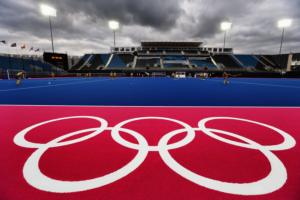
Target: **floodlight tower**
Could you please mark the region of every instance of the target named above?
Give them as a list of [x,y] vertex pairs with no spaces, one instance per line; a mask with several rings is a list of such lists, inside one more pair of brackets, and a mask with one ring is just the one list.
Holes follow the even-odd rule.
[[54,52],[54,48],[53,35],[52,24],[51,17],[56,17],[57,15],[57,10],[54,8],[48,5],[42,4],[40,6],[40,10],[42,14],[43,15],[49,17],[50,32],[51,36],[52,50],[53,54]]
[[277,26],[278,24],[278,28],[282,29],[282,34],[280,47],[279,52],[280,56],[282,53],[282,49],[284,40],[285,30],[287,28],[291,26],[292,24],[292,20],[290,19],[281,19],[283,20],[279,20]]
[[116,32],[119,28],[120,26],[118,21],[116,21],[112,20],[108,22],[108,24],[109,28],[113,31],[114,37],[114,47],[116,47]]
[[221,30],[224,31],[224,38],[223,53],[226,47],[226,43],[227,31],[229,31],[231,29],[232,25],[232,23],[230,22],[222,22],[221,25]]

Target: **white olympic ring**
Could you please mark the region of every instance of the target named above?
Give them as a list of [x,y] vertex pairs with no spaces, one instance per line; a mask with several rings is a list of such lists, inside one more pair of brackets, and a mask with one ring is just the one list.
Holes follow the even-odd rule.
[[[116,125],[112,130],[112,136],[115,141],[122,145],[131,149],[135,149],[136,150],[140,149],[139,145],[129,142],[123,139],[120,134],[119,131],[123,126],[131,122],[142,120],[151,120],[149,119],[162,120],[169,121],[177,123],[183,126],[187,132],[188,133],[186,137],[182,140],[173,144],[169,145],[168,146],[168,150],[179,148],[184,146],[188,144],[194,139],[195,135],[195,133],[192,127],[185,123],[177,120],[168,118],[160,117],[142,117],[140,118],[136,118],[124,121]],[[148,146],[148,151],[159,151],[159,146]],[[171,133],[173,133],[174,132],[178,134],[178,130],[176,130]]]
[[[26,181],[32,186],[40,190],[55,193],[66,193],[79,192],[99,188],[117,181],[125,177],[137,169],[145,160],[150,151],[159,152],[162,159],[169,168],[184,178],[200,186],[221,192],[238,195],[261,195],[271,193],[281,188],[287,182],[287,172],[285,166],[277,156],[272,151],[286,150],[293,148],[296,144],[294,138],[287,133],[275,127],[262,123],[245,119],[229,117],[213,117],[204,119],[198,122],[198,128],[193,128],[187,124],[181,121],[169,118],[161,117],[145,117],[130,119],[122,122],[113,127],[108,127],[108,122],[102,118],[89,116],[75,116],[50,120],[33,125],[21,131],[15,136],[14,141],[16,145],[27,148],[35,148],[37,149],[26,161],[23,168],[23,174]],[[208,178],[195,173],[181,165],[170,155],[169,150],[180,148],[187,145],[195,139],[196,135],[196,131],[201,131],[210,137],[227,144],[249,149],[259,150],[268,160],[272,169],[270,173],[264,178],[258,181],[249,183],[236,183],[224,182]],[[51,148],[55,148],[69,145],[81,142],[95,137],[105,131],[111,131],[111,137],[119,144],[130,149],[138,150],[137,155],[127,164],[121,168],[109,174],[93,179],[78,181],[64,181],[52,179],[41,172],[39,166],[39,162],[44,153]],[[235,133],[205,127],[206,123],[213,120],[224,120],[230,120],[241,121],[262,126],[270,129],[281,135],[284,139],[283,143],[276,145],[264,146],[252,140]],[[92,119],[100,122],[100,127],[81,130],[66,134],[52,140],[45,144],[36,143],[30,142],[25,139],[26,134],[36,128],[49,123],[65,120],[74,119],[83,119]],[[150,146],[142,134],[122,127],[131,122],[142,120],[164,120],[178,123],[185,128],[172,131],[164,135],[159,141],[157,146]],[[187,132],[186,137],[180,141],[173,144],[167,144],[174,136]],[[128,133],[137,140],[138,144],[134,144],[121,137],[120,132]],[[88,135],[68,141],[63,141],[74,136],[89,132],[93,132]],[[233,141],[215,134],[216,133],[232,137],[240,140],[246,143]]]
[[[36,128],[49,123],[65,120],[72,119],[80,119],[84,118],[89,119],[93,119],[100,122],[101,126],[91,134],[77,139],[65,142],[55,144],[55,145],[50,147],[56,147],[69,145],[84,141],[85,140],[89,139],[96,136],[102,132],[107,128],[108,124],[106,120],[97,117],[85,116],[75,116],[71,117],[68,117],[55,119],[39,123],[31,126],[23,130],[16,135],[14,139],[15,144],[16,144],[22,147],[29,148],[40,148],[46,145],[43,144],[35,143],[30,142],[25,139],[25,135],[30,131]],[[79,132],[74,132],[80,134],[81,131],[77,131]],[[85,131],[83,132],[87,132],[89,131]]]

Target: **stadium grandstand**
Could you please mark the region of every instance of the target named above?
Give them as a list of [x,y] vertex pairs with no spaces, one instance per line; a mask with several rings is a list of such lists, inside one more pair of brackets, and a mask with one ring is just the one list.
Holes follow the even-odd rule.
[[21,71],[25,71],[29,77],[41,77],[50,75],[51,73],[55,73],[61,75],[65,74],[68,72],[61,68],[49,63],[44,61],[43,58],[36,56],[20,55],[0,54],[0,73],[2,78],[7,78],[14,77],[17,72]]
[[300,53],[294,53],[277,55],[255,54],[235,54],[234,49],[228,48],[222,48],[204,47],[202,42],[142,42],[140,47],[113,47],[109,53],[104,53],[86,54],[80,58],[66,55],[67,54],[54,54],[45,52],[43,57],[26,55],[18,55],[0,54],[0,72],[2,78],[9,78],[9,73],[12,75],[18,71],[23,70],[31,77],[44,77],[54,73],[59,76],[76,76],[87,73],[98,74],[108,74],[111,72],[116,72],[120,75],[126,75],[137,72],[142,73],[161,72],[167,75],[172,73],[181,72],[187,72],[193,74],[204,72],[211,72],[216,74],[220,74],[225,71],[244,74],[246,77],[250,72],[252,76],[277,76],[279,72],[281,75],[286,74],[293,76],[299,76],[300,67]]
[[112,47],[110,53],[98,54],[85,54],[74,66],[70,66],[70,73],[86,73],[90,72],[99,73],[112,71],[121,72],[138,72],[148,71],[173,72],[182,71],[194,73],[205,71],[216,72],[231,71],[241,73],[280,73],[295,72],[299,71],[299,54],[293,54],[295,53],[276,55],[254,54],[235,54],[233,48],[222,48],[204,47],[202,42],[142,42],[140,47]]

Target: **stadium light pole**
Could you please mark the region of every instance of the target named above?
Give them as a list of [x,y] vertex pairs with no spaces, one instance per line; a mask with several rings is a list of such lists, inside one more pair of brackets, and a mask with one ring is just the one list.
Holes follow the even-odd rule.
[[282,54],[282,50],[284,39],[285,33],[285,29],[291,26],[292,24],[292,20],[290,19],[281,19],[283,20],[279,20],[278,23],[278,28],[282,29],[282,33],[280,47],[279,52],[280,56]]
[[222,22],[221,25],[221,30],[224,31],[224,38],[223,53],[226,47],[226,43],[227,31],[231,29],[232,25],[232,23],[230,22]]
[[292,20],[290,19],[281,19],[280,21],[279,19],[277,26],[278,24],[278,28],[282,29],[282,33],[280,47],[279,51],[280,59],[280,65],[281,65],[283,66],[280,66],[281,70],[281,74],[283,75],[283,67],[284,63],[282,54],[282,50],[284,39],[285,33],[285,29],[291,26],[292,24]]
[[51,17],[56,17],[57,15],[57,10],[54,8],[48,5],[42,4],[41,3],[40,8],[42,15],[49,17],[50,32],[51,36],[52,52],[54,53],[55,50],[54,49],[53,35],[52,24]]
[[112,20],[108,22],[109,28],[113,31],[114,39],[114,47],[116,47],[116,32],[119,28],[120,26],[118,21],[117,21]]

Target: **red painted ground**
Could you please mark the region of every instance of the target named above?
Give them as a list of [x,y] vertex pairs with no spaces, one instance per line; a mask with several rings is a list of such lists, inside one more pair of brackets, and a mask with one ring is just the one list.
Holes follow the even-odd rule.
[[[0,200],[22,200],[26,199],[61,200],[70,199],[74,200],[131,199],[204,199],[215,200],[219,199],[238,200],[242,199],[259,200],[265,199],[272,200],[300,200],[300,108],[142,108],[108,107],[28,107],[0,106]],[[15,136],[22,130],[35,124],[54,119],[74,116],[89,116],[98,117],[106,120],[111,128],[126,120],[141,117],[162,117],[181,121],[196,129],[199,121],[211,117],[225,117],[240,118],[255,121],[275,127],[287,133],[290,137],[285,146],[267,147],[271,145],[278,145],[284,141],[283,137],[275,131],[263,126],[246,121],[230,119],[218,119],[207,122],[206,127],[234,133],[257,143],[248,144],[249,148],[237,146],[214,139],[201,131],[197,130],[194,139],[178,148],[167,151],[167,147],[163,147],[162,140],[159,148],[150,150],[145,144],[136,145],[140,150],[141,157],[135,160],[140,163],[136,169],[129,167],[115,176],[108,177],[102,185],[97,181],[86,184],[86,189],[74,186],[80,181],[89,181],[120,170],[138,155],[138,151],[121,145],[112,138],[111,131],[107,130],[96,136],[80,142],[68,145],[63,144],[88,135],[97,129],[55,142],[48,143],[61,136],[80,130],[99,127],[105,125],[95,120],[86,118],[74,118],[53,122],[37,127],[26,134],[25,139],[31,142],[40,144],[34,146],[26,145],[19,140],[14,142]],[[150,118],[131,122],[122,127],[139,135],[141,141],[147,141],[149,146],[157,146],[162,137],[169,133],[178,129],[183,129],[183,126],[171,121]],[[186,169],[209,179],[218,180],[217,184],[234,183],[232,190],[225,187],[217,188],[215,181],[209,186],[208,182],[198,177],[184,178],[185,172],[173,170],[168,165],[175,166],[170,161],[161,158],[158,149],[165,155],[166,151],[181,165]],[[251,188],[256,183],[269,175],[270,171],[274,172],[275,181],[255,189]],[[215,135],[246,146],[246,142],[231,136],[226,136],[220,132]],[[121,136],[133,145],[138,143],[137,139],[122,130]],[[179,142],[188,135],[185,131],[170,139],[169,144]],[[50,180],[49,185],[35,176],[38,170]],[[269,160],[261,151],[271,156],[275,163],[272,168]],[[30,158],[38,161],[38,168],[29,163]],[[43,148],[46,149],[39,160],[35,157]],[[253,182],[252,186],[245,184]],[[243,189],[239,188],[244,183]]]

